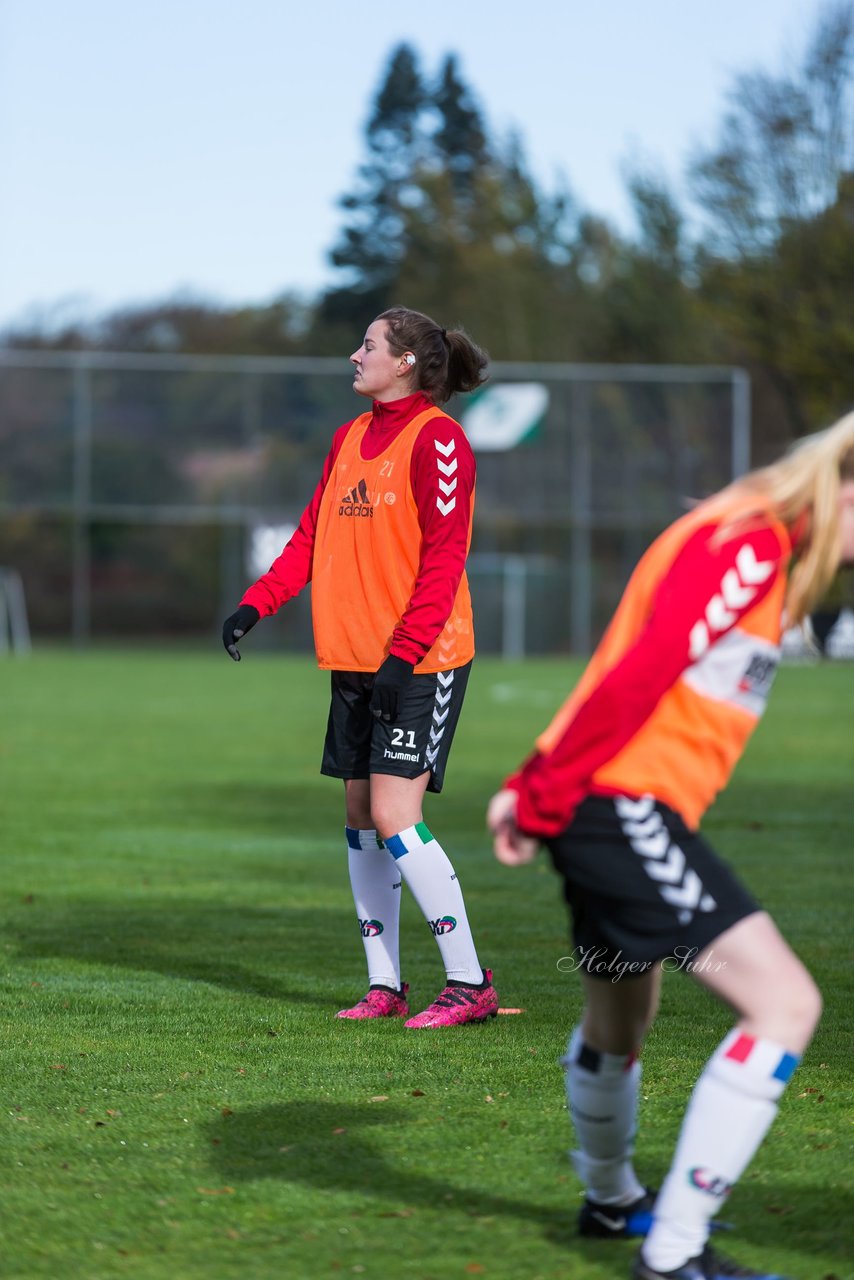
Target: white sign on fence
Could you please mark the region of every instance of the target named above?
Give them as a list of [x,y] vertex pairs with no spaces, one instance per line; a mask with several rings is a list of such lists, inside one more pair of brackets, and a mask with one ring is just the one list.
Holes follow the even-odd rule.
[[474,451],[492,451],[509,450],[532,436],[541,424],[549,405],[549,393],[545,384],[529,382],[490,385],[473,397],[462,415],[462,424]]

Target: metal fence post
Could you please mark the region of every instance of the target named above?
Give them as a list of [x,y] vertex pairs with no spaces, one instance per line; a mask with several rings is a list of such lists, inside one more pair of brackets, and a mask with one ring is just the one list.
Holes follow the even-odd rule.
[[510,554],[503,556],[502,625],[502,659],[507,660],[520,660],[525,657],[526,651],[527,571],[526,559],[523,555]]
[[73,374],[72,408],[73,456],[72,496],[72,638],[76,646],[84,647],[90,639],[91,627],[91,521],[92,373],[83,354],[75,360]]
[[751,388],[749,375],[744,369],[734,368],[731,375],[732,397],[732,457],[731,462],[733,479],[749,471],[751,459]]
[[571,532],[570,555],[571,580],[570,623],[569,631],[571,651],[576,654],[588,654],[592,648],[592,564],[591,507],[592,467],[590,386],[588,382],[577,381],[572,384],[570,406],[571,475],[570,480],[571,510]]

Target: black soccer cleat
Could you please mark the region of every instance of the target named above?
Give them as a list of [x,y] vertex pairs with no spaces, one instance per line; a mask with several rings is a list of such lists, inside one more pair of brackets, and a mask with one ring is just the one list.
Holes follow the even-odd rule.
[[625,1206],[598,1203],[588,1198],[584,1202],[579,1212],[578,1224],[579,1234],[586,1237],[617,1239],[643,1237],[647,1235],[652,1223],[656,1193],[648,1187],[643,1196]]

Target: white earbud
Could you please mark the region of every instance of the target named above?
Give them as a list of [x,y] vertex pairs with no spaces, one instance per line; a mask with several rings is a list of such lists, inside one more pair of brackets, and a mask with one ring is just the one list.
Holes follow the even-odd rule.
[[404,357],[405,363],[409,366],[414,366],[416,362],[416,358],[414,354],[410,353],[406,353]]

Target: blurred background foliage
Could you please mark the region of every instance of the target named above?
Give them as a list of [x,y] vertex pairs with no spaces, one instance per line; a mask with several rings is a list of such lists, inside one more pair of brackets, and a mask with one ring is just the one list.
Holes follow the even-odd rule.
[[[519,138],[495,136],[452,52],[431,76],[414,48],[404,43],[391,52],[371,105],[364,137],[364,156],[350,189],[340,196],[341,227],[329,252],[336,283],[316,297],[297,296],[285,286],[274,303],[234,308],[182,297],[56,327],[18,327],[2,335],[8,347],[226,354],[347,356],[372,316],[396,301],[426,311],[447,326],[462,325],[498,360],[738,364],[752,379],[754,460],[763,462],[791,438],[827,423],[850,407],[854,397],[854,101],[852,95],[854,4],[834,0],[823,8],[794,66],[781,73],[757,69],[734,77],[716,133],[690,157],[683,205],[647,160],[625,172],[637,226],[633,235],[620,234],[607,220],[579,207],[567,186],[545,190],[533,179]],[[571,169],[572,132],[585,124],[569,121],[566,147]]]

